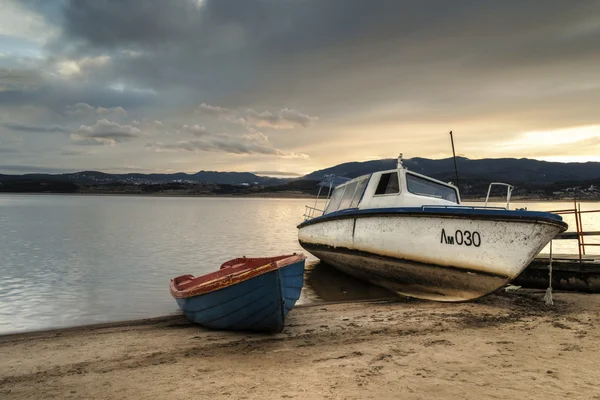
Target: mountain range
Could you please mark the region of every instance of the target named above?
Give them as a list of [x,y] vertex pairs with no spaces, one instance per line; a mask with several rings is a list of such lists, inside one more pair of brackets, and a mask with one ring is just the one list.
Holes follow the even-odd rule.
[[[286,179],[262,176],[246,172],[230,172],[202,171],[192,174],[183,173],[161,174],[143,174],[139,173],[113,174],[91,171],[61,174],[46,174],[0,175],[0,182],[58,182],[79,185],[101,185],[114,184],[137,185],[150,185],[175,183],[184,184],[197,184],[261,186],[269,187],[287,185],[298,187],[297,181],[319,181],[327,175],[333,175],[351,178],[381,170],[396,168],[397,159],[381,159],[362,162],[349,162],[313,172],[300,178]],[[600,180],[600,162],[568,163],[550,162],[524,158],[478,159],[473,160],[462,157],[456,157],[460,182],[485,182],[498,181],[510,183],[514,185],[521,184],[543,186],[566,181],[593,181]],[[410,170],[445,181],[456,181],[453,158],[439,159],[430,159],[417,157],[404,160],[404,165]]]
[[242,184],[257,185],[279,185],[287,182],[290,179],[282,179],[256,175],[252,173],[244,172],[230,172],[202,171],[192,174],[183,173],[161,174],[156,173],[150,174],[135,173],[117,174],[112,174],[95,171],[82,171],[82,172],[58,174],[39,174],[5,175],[0,174],[0,182],[19,181],[55,181],[67,182],[86,185],[96,185],[120,183],[124,184],[143,185],[173,183],[197,183],[238,185]]
[[[514,184],[535,184],[542,185],[565,181],[584,181],[600,179],[600,162],[570,163],[550,162],[524,158],[478,159],[473,160],[463,157],[456,157],[459,180],[474,180],[499,181]],[[326,175],[332,174],[352,178],[377,171],[396,168],[397,159],[382,159],[363,162],[352,162],[340,164],[333,167],[313,172],[302,178],[308,180],[320,180]],[[404,166],[413,171],[445,181],[456,181],[453,158],[437,159],[417,158],[403,160]]]

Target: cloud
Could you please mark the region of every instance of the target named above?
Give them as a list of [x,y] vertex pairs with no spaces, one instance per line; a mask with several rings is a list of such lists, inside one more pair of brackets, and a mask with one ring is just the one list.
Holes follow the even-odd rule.
[[120,106],[108,108],[100,107],[95,107],[83,102],[80,102],[73,105],[66,106],[66,115],[76,117],[92,117],[96,116],[119,115],[123,116],[127,114],[127,112],[124,108]]
[[88,152],[81,150],[64,150],[60,152],[61,155],[70,156],[74,156],[90,154]]
[[247,109],[243,114],[230,109],[222,107],[210,105],[206,103],[202,103],[198,108],[199,112],[235,123],[252,127],[263,127],[275,129],[292,129],[298,127],[308,127],[310,123],[318,120],[318,118],[305,114],[293,109],[285,108],[275,112],[267,111],[258,112],[252,109]]
[[[45,107],[62,113],[68,106],[78,103],[94,104],[109,109],[117,107],[122,107],[128,110],[154,106],[159,99],[155,94],[148,92],[132,91],[118,91],[105,86],[86,82],[66,82],[49,80],[33,73],[27,75],[27,81],[11,81],[3,83],[0,69],[0,106],[7,107],[19,107],[38,106]],[[6,90],[1,90],[3,84]]]
[[242,139],[249,142],[264,144],[268,144],[269,142],[268,136],[260,132],[256,132],[252,133],[242,134]]
[[131,125],[119,125],[118,123],[112,122],[106,119],[100,119],[92,126],[81,125],[76,131],[71,134],[71,139],[82,144],[92,144],[115,145],[115,144],[128,141],[138,137],[141,135],[141,130]]
[[209,130],[203,126],[201,126],[197,124],[193,125],[183,125],[181,129],[186,132],[190,133],[195,136],[206,136],[210,134]]
[[147,148],[158,152],[165,151],[171,151],[208,152],[223,152],[233,154],[256,154],[274,156],[286,158],[301,158],[306,159],[310,157],[305,154],[285,151],[271,146],[266,136],[250,136],[236,137],[223,134],[216,136],[208,137],[201,139],[166,144],[160,143],[149,144]]
[[303,114],[295,110],[285,108],[276,113],[273,113],[269,111],[258,112],[254,110],[250,109],[247,112],[247,118],[246,120],[248,124],[258,127],[266,127],[276,129],[292,129],[299,126],[302,127],[306,127],[313,121],[319,120],[318,118]]
[[204,103],[203,103],[198,108],[199,112],[218,117],[228,117],[234,115],[233,111],[226,108],[216,106],[212,106],[208,104]]
[[44,132],[52,132],[67,133],[70,131],[66,128],[58,125],[44,126],[37,126],[20,124],[8,123],[4,123],[0,125],[11,130],[19,132],[41,133]]
[[164,128],[164,123],[158,120],[151,120],[144,118],[141,121],[136,119],[132,120],[131,124],[137,127],[143,127],[143,129],[160,129]]
[[318,118],[301,113],[295,110],[285,108],[280,111],[280,118],[284,121],[286,121],[300,125],[303,127],[307,127],[312,121],[318,120]]
[[7,0],[3,0],[2,7],[2,11],[0,14],[0,36],[24,39],[39,44],[43,44],[58,34],[58,29],[50,24],[45,20],[44,16],[24,6],[23,1]]
[[78,59],[59,58],[53,62],[53,70],[59,75],[64,78],[72,78],[83,74],[92,72],[95,69],[101,68],[107,65],[111,61],[111,57],[106,55],[99,55],[101,56],[89,57],[85,57]]

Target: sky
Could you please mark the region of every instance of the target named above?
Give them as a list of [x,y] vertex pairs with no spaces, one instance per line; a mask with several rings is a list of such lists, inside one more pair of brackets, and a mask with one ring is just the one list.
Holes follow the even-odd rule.
[[92,170],[111,172],[195,172],[200,170],[245,171],[277,176],[295,176],[345,162],[397,157],[445,158],[452,155],[448,131],[453,130],[457,154],[473,159],[509,157],[569,162],[600,161],[600,1],[444,0],[35,0],[0,0],[0,173],[57,172]]

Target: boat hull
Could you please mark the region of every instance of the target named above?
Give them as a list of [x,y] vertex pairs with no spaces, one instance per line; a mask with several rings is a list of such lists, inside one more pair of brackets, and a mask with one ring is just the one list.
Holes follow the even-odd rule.
[[346,213],[320,218],[299,225],[299,241],[301,246],[324,262],[346,273],[407,296],[431,300],[452,302],[476,299],[499,289],[519,275],[546,244],[558,233],[566,229],[566,225],[561,221],[523,216],[515,219],[516,214],[483,212],[458,214],[449,212],[390,212]]
[[304,260],[265,273],[226,287],[205,294],[184,298],[176,298],[177,304],[189,320],[209,329],[281,332],[284,327],[286,317],[300,296],[303,285],[305,261]]

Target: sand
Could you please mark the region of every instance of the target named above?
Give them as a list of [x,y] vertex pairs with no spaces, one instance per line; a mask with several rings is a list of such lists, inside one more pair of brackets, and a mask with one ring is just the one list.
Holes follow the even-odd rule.
[[188,323],[179,316],[126,323],[0,337],[0,399],[80,399],[222,399],[384,399],[388,398],[417,399],[600,399],[600,296],[570,293],[555,293],[555,306],[545,306],[542,300],[543,292],[518,291],[489,296],[474,303],[446,304],[412,300],[343,303],[297,307],[290,313],[284,333],[272,335],[208,331]]

